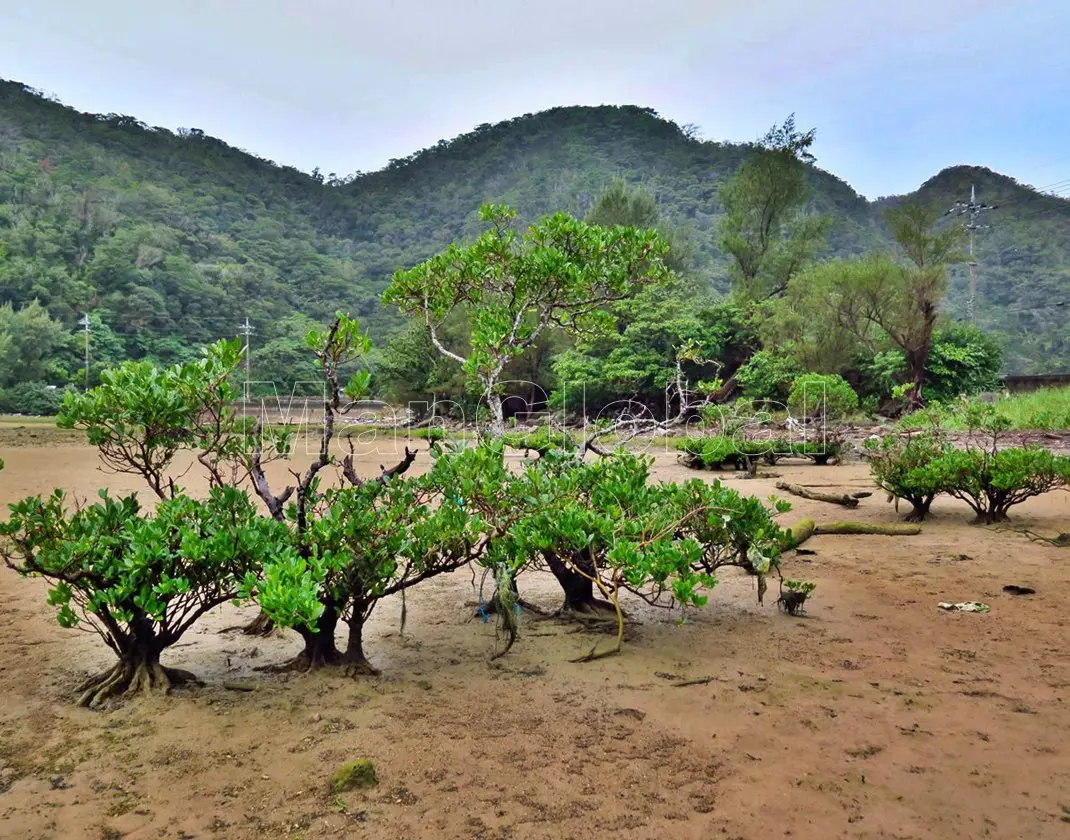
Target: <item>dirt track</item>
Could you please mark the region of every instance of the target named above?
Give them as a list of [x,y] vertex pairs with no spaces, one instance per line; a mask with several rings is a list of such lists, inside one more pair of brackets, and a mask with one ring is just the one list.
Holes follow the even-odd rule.
[[[335,675],[267,676],[252,668],[286,659],[300,647],[292,634],[257,640],[219,632],[254,612],[222,608],[174,649],[166,662],[196,671],[209,685],[94,713],[72,707],[69,691],[85,672],[108,664],[108,653],[95,637],[60,629],[44,601],[45,584],[0,572],[0,838],[486,838],[584,838],[588,840],[747,838],[1062,838],[1070,833],[1070,668],[1066,606],[1070,550],[1041,546],[1018,534],[971,527],[964,504],[942,499],[920,537],[815,537],[806,545],[818,553],[787,560],[786,574],[818,583],[807,618],[789,618],[756,604],[753,579],[727,571],[705,610],[688,612],[686,623],[631,602],[637,625],[622,656],[581,665],[567,662],[598,639],[552,621],[528,621],[514,651],[491,665],[495,627],[470,618],[475,594],[469,572],[435,580],[410,595],[405,635],[399,635],[400,600],[388,601],[375,615],[365,644],[382,678],[351,680]],[[99,474],[94,451],[58,439],[38,448],[1,447],[0,502],[61,486],[90,497],[102,481],[118,489],[137,488],[137,481]],[[1014,523],[1047,534],[1070,529],[1070,493],[1057,493],[1019,508]],[[327,795],[327,777],[342,762],[362,755],[374,759],[381,783],[370,794]],[[856,490],[869,485],[865,466],[777,467],[788,481]],[[783,518],[844,519],[839,508],[793,498],[795,509]],[[895,511],[875,494],[850,516],[868,521],[895,522]],[[521,579],[524,595],[549,607],[557,604],[553,580]],[[942,601],[983,600],[993,607],[990,614],[949,614],[935,606]],[[773,491],[774,480],[732,480],[732,486],[764,497]],[[660,454],[658,477],[694,476]],[[1037,595],[1016,598],[1000,591],[1008,582],[1033,586]],[[668,676],[713,677],[708,684],[676,688]],[[252,692],[227,691],[227,680],[255,684]],[[369,472],[384,458],[366,458]]]

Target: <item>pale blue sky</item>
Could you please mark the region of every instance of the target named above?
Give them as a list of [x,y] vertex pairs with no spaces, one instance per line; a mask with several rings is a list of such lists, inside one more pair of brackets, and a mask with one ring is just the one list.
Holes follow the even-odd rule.
[[681,124],[694,122],[709,139],[750,140],[794,110],[800,126],[818,128],[817,161],[869,197],[910,191],[946,165],[983,164],[1041,188],[1070,178],[1070,0],[884,0],[747,0],[408,0],[225,0],[158,3],[153,0],[0,0],[0,76],[37,87],[84,111],[127,113],[153,125],[196,127],[266,158],[326,173],[368,170],[481,124],[558,105],[612,103],[650,106]]

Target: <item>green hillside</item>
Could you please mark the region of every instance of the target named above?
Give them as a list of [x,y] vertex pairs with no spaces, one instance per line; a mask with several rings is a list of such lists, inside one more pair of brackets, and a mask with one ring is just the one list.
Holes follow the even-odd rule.
[[[976,317],[979,326],[997,335],[1005,346],[1005,367],[1008,372],[1031,374],[1070,371],[1070,200],[1042,194],[1010,178],[982,167],[958,166],[943,170],[909,196],[880,200],[873,204],[878,213],[886,206],[906,198],[931,202],[950,209],[956,201],[968,200],[971,184],[977,189],[977,200],[996,207],[982,214],[978,222],[988,227],[977,234],[975,255],[978,265],[978,293]],[[951,318],[964,318],[969,284],[968,267],[961,265],[952,268],[952,284],[945,309]]]
[[[748,153],[748,145],[701,142],[647,108],[629,107],[559,108],[476,129],[370,173],[345,178],[313,176],[250,155],[194,129],[172,131],[146,126],[129,116],[80,114],[16,82],[0,82],[0,305],[23,306],[36,297],[71,336],[83,311],[93,312],[97,357],[148,356],[167,362],[181,358],[202,342],[233,333],[246,316],[256,330],[254,361],[264,379],[293,355],[293,341],[309,323],[340,307],[357,313],[379,342],[402,323],[376,302],[391,273],[432,254],[453,240],[475,234],[477,206],[488,200],[512,203],[527,220],[559,208],[583,215],[614,178],[641,185],[655,196],[664,217],[691,244],[695,271],[717,289],[727,283],[726,263],[716,249],[717,189]],[[1070,295],[1070,202],[1041,195],[987,170],[958,167],[941,173],[921,187],[921,195],[949,206],[976,184],[984,201],[1000,205],[986,220],[993,228],[980,236],[980,322],[1008,343],[1008,369],[1031,373],[1070,368],[1068,308],[1049,305]],[[833,216],[825,255],[857,254],[887,243],[879,210],[893,198],[870,204],[835,176],[814,167],[812,209]],[[53,381],[79,371],[78,345],[72,339],[48,374]],[[966,274],[957,268],[948,313],[962,314]]]

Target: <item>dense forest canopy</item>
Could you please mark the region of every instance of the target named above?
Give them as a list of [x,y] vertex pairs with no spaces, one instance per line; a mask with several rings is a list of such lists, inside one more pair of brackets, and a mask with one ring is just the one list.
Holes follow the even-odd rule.
[[[706,142],[644,107],[562,107],[477,129],[393,162],[381,171],[344,177],[303,172],[256,157],[192,128],[173,131],[145,125],[132,116],[82,114],[18,82],[0,82],[0,346],[7,360],[0,389],[29,378],[58,385],[82,381],[82,316],[90,313],[95,378],[100,367],[130,357],[170,363],[190,358],[201,345],[236,332],[247,317],[253,327],[253,378],[286,382],[315,376],[299,350],[304,332],[339,308],[357,315],[380,347],[407,327],[403,317],[379,300],[393,273],[425,260],[455,241],[471,241],[481,230],[476,213],[483,202],[501,202],[516,208],[523,223],[560,210],[583,218],[614,182],[640,188],[655,201],[662,225],[671,228],[688,260],[687,275],[707,289],[724,292],[730,284],[730,262],[718,248],[718,226],[723,213],[718,191],[754,149],[753,144]],[[985,203],[996,205],[977,240],[979,276],[978,324],[1004,344],[1007,372],[1040,373],[1070,369],[1070,305],[1057,305],[1070,297],[1070,201],[1040,193],[984,168],[960,166],[942,171],[912,195],[868,202],[835,176],[807,163],[808,212],[825,216],[829,226],[816,258],[851,257],[891,246],[884,209],[911,197],[948,207],[967,196],[972,183]],[[963,316],[968,275],[965,265],[953,266],[945,313],[954,320]]]

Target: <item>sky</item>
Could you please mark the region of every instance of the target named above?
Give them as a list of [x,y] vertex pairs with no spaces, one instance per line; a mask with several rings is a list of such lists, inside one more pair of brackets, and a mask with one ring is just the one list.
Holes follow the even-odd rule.
[[1039,188],[1070,181],[1070,2],[1066,0],[633,0],[175,0],[0,0],[0,78],[21,81],[83,111],[127,114],[166,128],[193,127],[278,163],[342,174],[373,169],[473,127],[560,105],[634,104],[653,108],[670,120],[698,125],[705,140],[752,141],[793,111],[801,128],[817,128],[817,162],[870,198],[909,192],[947,165],[985,165]]

